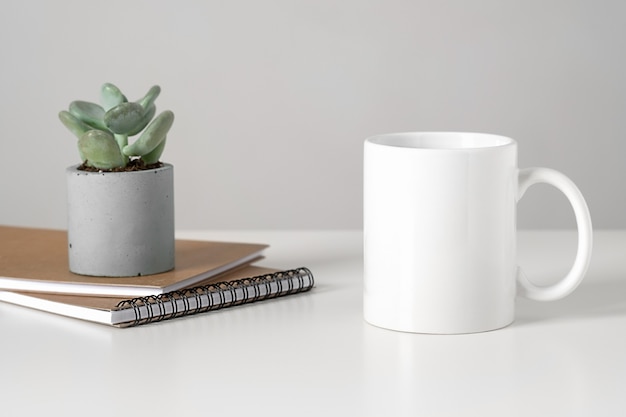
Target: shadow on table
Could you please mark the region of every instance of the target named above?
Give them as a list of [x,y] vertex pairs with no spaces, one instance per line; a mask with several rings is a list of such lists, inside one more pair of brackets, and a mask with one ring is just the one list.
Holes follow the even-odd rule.
[[522,325],[544,321],[557,321],[572,320],[617,317],[626,316],[626,276],[623,280],[606,282],[583,283],[580,287],[567,297],[558,301],[541,302],[518,298],[516,308],[516,325]]

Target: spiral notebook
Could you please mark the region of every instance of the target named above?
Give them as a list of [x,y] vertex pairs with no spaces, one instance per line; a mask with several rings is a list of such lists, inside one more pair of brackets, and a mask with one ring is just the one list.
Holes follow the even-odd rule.
[[300,293],[310,290],[314,285],[314,279],[310,270],[303,268],[281,271],[255,266],[246,266],[203,281],[200,285],[163,294],[129,299],[114,297],[105,297],[8,291],[0,291],[0,300],[22,306],[75,318],[118,327],[129,327],[212,311],[224,308]]

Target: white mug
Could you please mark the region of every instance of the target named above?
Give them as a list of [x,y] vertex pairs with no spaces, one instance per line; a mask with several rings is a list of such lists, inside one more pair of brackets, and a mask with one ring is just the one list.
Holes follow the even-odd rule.
[[[559,172],[544,168],[517,169],[517,143],[510,138],[489,134],[442,132],[411,132],[379,135],[366,139],[364,146],[364,317],[367,322],[380,327],[407,332],[442,334],[474,333],[502,328],[513,322],[516,294],[535,300],[556,300],[570,294],[582,280],[590,262],[592,243],[592,228],[589,212],[583,196],[571,180]],[[539,287],[530,282],[516,264],[516,204],[528,187],[536,183],[548,183],[561,190],[569,200],[574,210],[578,229],[578,248],[576,258],[570,271],[562,280],[548,287]]]

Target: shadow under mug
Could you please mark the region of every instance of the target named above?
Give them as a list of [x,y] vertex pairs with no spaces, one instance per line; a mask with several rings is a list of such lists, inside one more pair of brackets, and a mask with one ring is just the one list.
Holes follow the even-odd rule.
[[[590,262],[592,247],[592,230],[590,214],[582,194],[571,180],[559,172],[545,168],[517,169],[517,143],[511,138],[489,134],[445,132],[410,132],[380,135],[366,139],[364,146],[364,317],[367,322],[380,327],[407,332],[442,334],[472,333],[498,329],[513,323],[516,294],[535,300],[555,300],[566,296],[576,288],[583,278]],[[562,191],[573,206],[578,229],[578,250],[573,266],[564,278],[549,287],[538,287],[528,280],[516,263],[516,205],[527,189],[535,183],[547,183]]]

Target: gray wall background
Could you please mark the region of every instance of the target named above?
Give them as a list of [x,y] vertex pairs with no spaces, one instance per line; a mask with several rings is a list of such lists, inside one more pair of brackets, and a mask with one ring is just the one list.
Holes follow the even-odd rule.
[[[562,171],[576,182],[587,199],[596,228],[625,228],[626,220],[626,1],[449,1],[346,0],[269,1],[150,1],[4,0],[0,20],[0,118],[2,125],[0,176],[0,224],[65,228],[65,167],[79,162],[74,137],[58,122],[57,113],[75,99],[97,101],[101,83],[114,82],[134,101],[155,83],[163,87],[157,108],[174,110],[176,118],[163,159],[175,165],[177,225],[178,229],[360,228],[362,220],[362,141],[377,133],[417,130],[483,131],[513,136],[520,144],[520,166],[548,166]],[[519,203],[520,228],[572,228],[575,223],[566,199],[547,186],[537,186]]]

